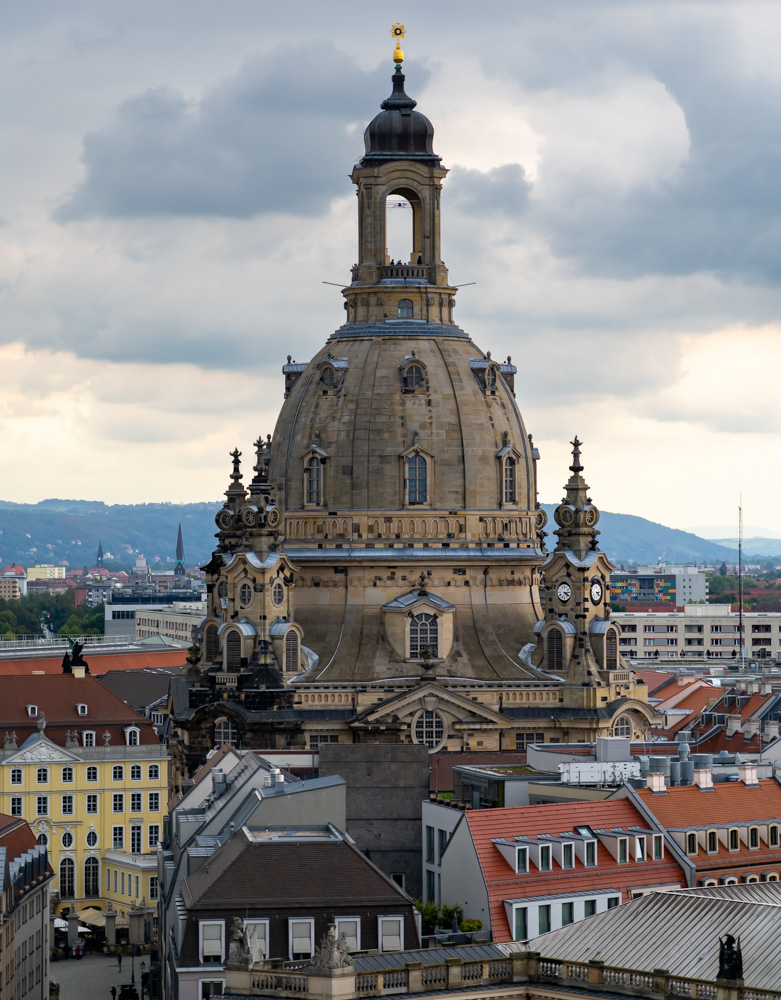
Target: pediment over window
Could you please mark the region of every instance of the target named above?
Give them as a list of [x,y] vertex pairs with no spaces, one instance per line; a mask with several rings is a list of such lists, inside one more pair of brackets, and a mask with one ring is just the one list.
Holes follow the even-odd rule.
[[382,606],[382,610],[407,611],[415,608],[420,604],[428,604],[438,611],[455,611],[455,606],[437,595],[433,594],[422,588],[416,588]]
[[378,722],[384,717],[395,716],[408,722],[424,711],[437,711],[453,724],[462,723],[489,723],[506,728],[507,721],[505,717],[478,703],[430,682],[411,692],[406,692],[356,716],[354,722]]
[[382,606],[385,633],[396,654],[403,659],[422,663],[444,659],[449,655],[453,640],[453,626],[455,606],[422,588],[409,591]]

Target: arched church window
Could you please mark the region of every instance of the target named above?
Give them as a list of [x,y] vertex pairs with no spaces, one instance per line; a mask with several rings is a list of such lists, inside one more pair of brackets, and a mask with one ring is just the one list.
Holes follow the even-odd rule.
[[410,659],[417,660],[437,658],[438,654],[438,631],[436,615],[427,613],[422,613],[413,617],[410,622],[410,640],[409,644],[410,654]]
[[89,857],[85,860],[84,867],[84,875],[85,897],[97,897],[100,895],[99,890],[99,863],[97,858],[93,857]]
[[241,636],[237,629],[231,629],[226,638],[226,662],[225,667],[227,671],[239,671],[241,664]]
[[546,637],[546,663],[547,669],[554,670],[561,670],[563,667],[563,642],[561,630],[558,628],[552,628],[548,633]]
[[237,740],[237,731],[235,726],[230,720],[222,719],[215,724],[214,731],[214,737],[213,741],[216,748],[226,744],[236,745]]
[[300,652],[300,646],[298,634],[294,628],[289,628],[285,636],[284,653],[284,671],[290,673],[297,672],[299,668]]
[[431,710],[424,710],[420,715],[415,723],[414,734],[415,742],[425,745],[430,749],[437,748],[444,738],[444,720],[438,712]]
[[322,462],[320,458],[316,456],[312,456],[307,462],[305,480],[306,501],[307,505],[322,506]]
[[610,670],[614,670],[618,668],[618,646],[617,633],[614,628],[609,628],[606,633],[605,642],[605,669]]
[[247,606],[252,602],[253,591],[252,586],[246,582],[241,584],[240,591],[240,601],[242,608]]
[[516,461],[512,456],[508,456],[505,460],[504,464],[503,487],[503,499],[505,504],[516,503]]
[[321,382],[326,388],[330,388],[334,385],[335,379],[335,373],[333,367],[327,365],[322,369],[321,378]]
[[61,860],[59,868],[59,892],[61,898],[74,898],[75,894],[75,864],[72,858],[65,858]]
[[399,300],[398,305],[398,318],[413,318],[414,312],[413,303],[411,299],[404,298]]
[[633,729],[631,721],[626,715],[623,715],[618,718],[614,724],[612,734],[613,736],[618,737],[631,738],[633,734]]
[[215,623],[204,627],[204,649],[206,660],[210,662],[214,661],[218,654],[218,631]]
[[420,455],[412,455],[408,461],[408,494],[407,499],[409,504],[423,504],[427,502],[428,472],[426,459]]
[[419,365],[411,364],[404,370],[403,381],[404,388],[416,388],[423,385],[424,379],[422,368]]
[[284,597],[284,585],[279,579],[273,583],[271,596],[273,604],[278,607],[283,603]]

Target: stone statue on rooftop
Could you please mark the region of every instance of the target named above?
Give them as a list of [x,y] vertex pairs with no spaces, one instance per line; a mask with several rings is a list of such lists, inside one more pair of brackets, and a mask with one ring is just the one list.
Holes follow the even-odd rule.
[[335,924],[330,924],[328,929],[315,953],[313,960],[313,967],[321,969],[339,969],[352,965],[345,935],[341,934],[337,939]]
[[249,964],[251,957],[243,922],[240,917],[234,917],[231,925],[228,963],[244,966]]
[[735,981],[743,979],[742,953],[739,937],[737,941],[730,933],[723,940],[719,937],[719,967],[718,978]]

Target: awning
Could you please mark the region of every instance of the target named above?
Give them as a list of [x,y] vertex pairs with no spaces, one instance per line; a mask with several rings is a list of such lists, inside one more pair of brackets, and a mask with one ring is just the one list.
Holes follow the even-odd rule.
[[84,923],[89,924],[94,927],[105,927],[106,920],[103,911],[93,907],[89,907],[77,913],[78,919]]
[[[54,923],[55,929],[66,931],[68,930],[68,921],[62,918],[55,918]],[[94,928],[79,925],[77,931],[79,935],[93,932]]]

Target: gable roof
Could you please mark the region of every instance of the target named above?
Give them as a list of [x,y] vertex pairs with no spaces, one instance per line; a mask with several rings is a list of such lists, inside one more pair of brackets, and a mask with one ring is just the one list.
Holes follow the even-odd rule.
[[528,873],[515,873],[493,841],[498,838],[537,837],[548,835],[575,834],[575,827],[588,826],[592,831],[637,829],[638,833],[649,829],[645,818],[628,799],[613,799],[589,802],[573,802],[465,811],[465,816],[488,892],[493,940],[512,940],[512,935],[503,901],[515,898],[607,889],[622,890],[631,885],[683,883],[685,878],[679,865],[669,855],[659,861],[650,860],[619,864],[601,842],[597,842],[597,866],[586,868],[577,860],[575,869],[563,870],[554,862],[553,870],[541,873],[531,866]]
[[781,821],[781,786],[775,778],[760,780],[756,786],[747,786],[742,781],[714,783],[712,789],[702,790],[696,785],[667,787],[665,794],[653,793],[648,788],[636,790],[643,803],[666,829],[673,830],[702,829],[713,826],[744,825],[753,822]]

